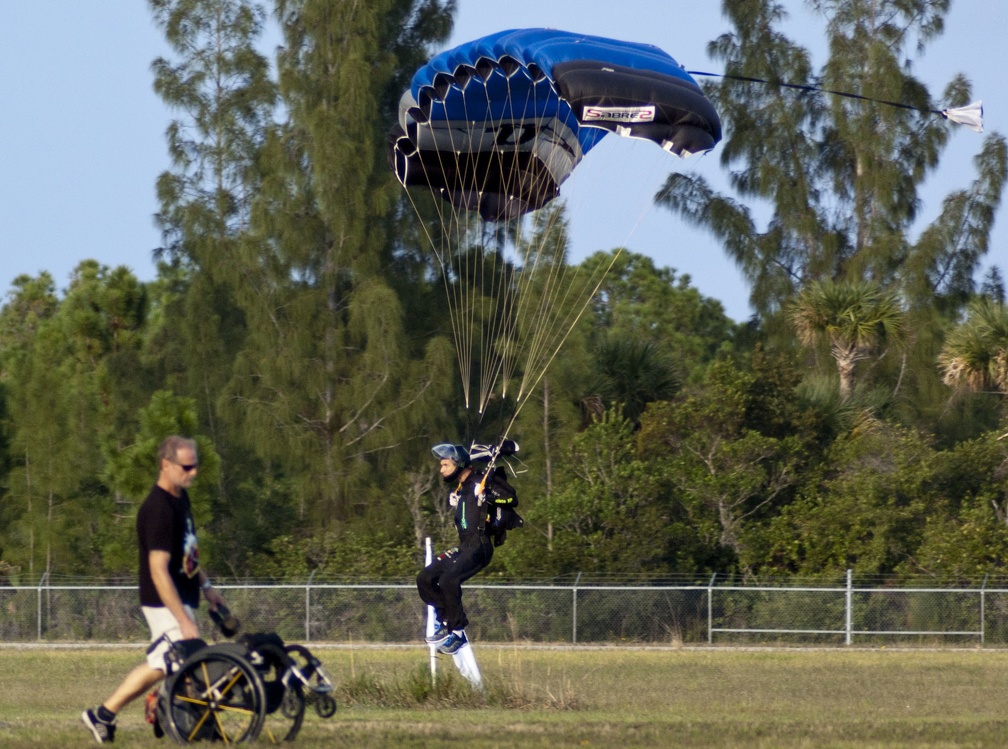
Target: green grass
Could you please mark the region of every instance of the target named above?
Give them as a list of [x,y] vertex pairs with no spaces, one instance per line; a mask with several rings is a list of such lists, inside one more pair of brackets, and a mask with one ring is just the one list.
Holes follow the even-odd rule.
[[[339,711],[327,722],[310,712],[295,745],[306,747],[438,747],[474,749],[496,747],[858,747],[993,747],[1008,744],[1008,722],[1003,705],[1008,689],[1008,652],[996,650],[926,651],[870,651],[531,649],[476,645],[487,688],[484,695],[473,693],[445,658],[439,661],[439,686],[430,688],[426,649],[318,649],[316,653],[337,680]],[[0,747],[83,747],[93,742],[78,722],[79,711],[105,697],[141,655],[139,647],[116,650],[0,650]],[[143,721],[142,705],[134,704],[121,714],[117,747],[166,747],[166,740],[156,741]]]

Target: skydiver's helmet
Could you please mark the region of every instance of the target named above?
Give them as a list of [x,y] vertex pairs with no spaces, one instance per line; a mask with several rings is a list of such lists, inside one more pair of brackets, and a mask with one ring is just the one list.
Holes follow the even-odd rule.
[[456,466],[454,473],[444,478],[447,483],[455,480],[459,472],[470,465],[470,456],[468,451],[464,446],[447,443],[441,443],[432,448],[432,454],[440,460],[451,460]]

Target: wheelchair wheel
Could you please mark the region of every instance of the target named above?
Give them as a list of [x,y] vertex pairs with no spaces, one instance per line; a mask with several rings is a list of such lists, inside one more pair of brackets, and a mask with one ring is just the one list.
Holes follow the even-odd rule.
[[273,743],[294,740],[299,732],[303,722],[305,711],[305,701],[301,684],[291,672],[292,661],[283,647],[270,644],[261,644],[256,646],[254,653],[256,657],[250,660],[255,664],[263,683],[266,705],[266,718],[263,728],[266,738]]
[[304,703],[313,705],[318,715],[323,718],[331,718],[337,710],[337,703],[332,695],[334,687],[332,679],[320,661],[304,646],[296,645],[288,645],[285,650],[301,679]]
[[259,735],[266,715],[266,700],[262,681],[255,669],[243,658],[232,653],[220,652],[219,646],[212,646],[186,660],[181,669],[169,677],[162,699],[163,728],[179,743],[190,743],[201,740],[219,740],[228,743],[252,741]]

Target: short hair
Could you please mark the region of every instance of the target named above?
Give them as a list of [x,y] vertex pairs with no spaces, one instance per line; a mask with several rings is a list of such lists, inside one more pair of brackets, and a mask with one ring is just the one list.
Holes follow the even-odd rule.
[[163,460],[174,461],[180,449],[187,448],[197,452],[197,444],[195,440],[177,435],[171,435],[163,440],[160,444],[157,455],[159,469]]

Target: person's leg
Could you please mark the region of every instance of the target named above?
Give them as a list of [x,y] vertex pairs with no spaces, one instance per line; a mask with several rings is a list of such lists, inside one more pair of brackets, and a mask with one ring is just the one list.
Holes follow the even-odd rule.
[[417,589],[420,597],[427,605],[432,606],[439,611],[443,609],[444,603],[443,596],[440,588],[439,579],[449,563],[440,555],[432,563],[421,570],[417,577]]
[[460,548],[453,564],[444,570],[439,579],[439,587],[444,603],[444,620],[451,631],[461,631],[469,624],[462,602],[462,583],[474,576],[489,564],[490,556],[480,544]]
[[431,564],[421,570],[417,577],[417,589],[422,600],[429,606],[433,607],[436,623],[434,631],[425,637],[428,644],[439,645],[446,639],[450,631],[444,625],[444,611],[445,601],[440,585],[441,574],[453,564],[455,550],[451,549],[437,556]]
[[149,663],[145,662],[138,665],[127,675],[123,681],[110,697],[101,704],[113,714],[117,713],[130,702],[143,694],[149,689],[158,683],[166,675],[163,670],[150,668]]
[[420,597],[428,605],[434,607],[440,619],[443,614],[445,603],[444,595],[441,586],[441,578],[446,572],[454,567],[459,551],[457,547],[453,547],[436,556],[429,565],[422,569],[417,577],[417,586]]
[[130,671],[111,696],[96,708],[85,710],[80,717],[99,743],[110,743],[114,740],[116,714],[124,707],[164,678],[166,671],[164,656],[170,645],[161,638],[166,635],[168,640],[175,641],[181,638],[181,631],[175,617],[164,607],[141,607],[150,629],[152,647],[148,649],[147,660]]

